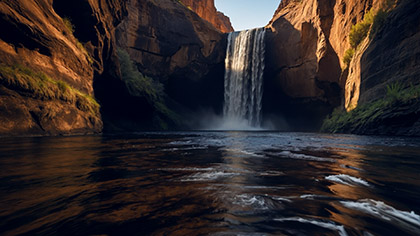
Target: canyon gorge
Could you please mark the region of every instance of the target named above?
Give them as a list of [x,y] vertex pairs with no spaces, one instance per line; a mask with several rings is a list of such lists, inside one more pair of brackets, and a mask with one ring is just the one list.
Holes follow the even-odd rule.
[[[70,1],[60,0],[30,0],[19,1],[5,0],[0,2],[0,112],[0,136],[29,135],[57,135],[150,130],[182,130],[203,128],[194,125],[203,113],[222,115],[225,97],[225,64],[230,32],[234,31],[228,17],[216,9],[213,0],[127,0]],[[268,124],[270,129],[285,131],[319,131],[323,125],[323,131],[368,134],[418,135],[420,130],[420,113],[418,104],[420,77],[420,2],[413,0],[306,0],[282,0],[271,21],[264,26],[265,38],[264,73],[261,84],[261,125]],[[352,27],[363,23],[369,15],[375,15],[371,28],[358,45],[352,46]],[[362,110],[387,98],[387,90],[390,94],[395,92],[411,94],[403,99],[398,97],[373,111]],[[346,56],[349,50],[353,50],[351,57]]]

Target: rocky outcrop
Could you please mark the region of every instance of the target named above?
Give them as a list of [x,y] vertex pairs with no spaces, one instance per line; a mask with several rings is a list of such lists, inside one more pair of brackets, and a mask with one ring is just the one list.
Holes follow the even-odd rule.
[[372,39],[361,60],[361,69],[360,78],[361,82],[360,89],[360,98],[359,103],[362,105],[375,100],[383,98],[386,93],[386,86],[397,83],[401,84],[404,88],[413,87],[420,84],[420,21],[420,14],[418,10],[420,7],[420,1],[408,0],[402,1],[388,15],[385,21],[377,34]]
[[223,99],[223,83],[226,36],[221,33],[210,24],[188,9],[177,1],[167,0],[156,1],[152,0],[133,0],[128,3],[128,14],[126,19],[118,26],[116,34],[118,45],[121,49],[127,51],[141,73],[164,84],[166,93],[170,100],[187,109],[192,110],[203,108],[211,108],[215,110],[221,110]]
[[221,31],[221,32],[226,33],[234,31],[229,18],[222,13],[216,10],[214,0],[180,0],[185,6],[195,12],[201,17],[209,22],[215,27]]
[[[118,77],[112,64],[115,53],[113,33],[114,27],[122,18],[125,12],[124,1],[115,0],[103,1],[86,1],[80,0],[72,1],[58,0],[10,1],[6,0],[0,3],[0,23],[2,27],[0,34],[0,117],[2,125],[0,129],[0,135],[26,135],[30,134],[49,135],[102,132],[102,120],[99,110],[99,106],[94,97],[94,81],[109,81]],[[114,86],[114,91],[118,91],[118,86]]]
[[[81,0],[71,1],[59,0],[7,1],[0,2],[0,21],[2,28],[0,35],[0,120],[2,124],[0,135],[24,135],[31,134],[50,135],[101,132],[105,122],[105,130],[128,130],[170,128],[171,123],[166,119],[173,114],[167,106],[185,111],[197,109],[202,106],[221,110],[223,95],[223,83],[225,44],[225,36],[209,23],[177,1],[134,0],[128,1],[115,0],[87,1]],[[116,41],[122,50],[130,53],[131,59],[122,62],[117,54]],[[133,61],[140,71],[131,71]],[[138,81],[123,81],[128,74],[129,80],[137,77]],[[160,83],[164,83],[165,88],[161,88]],[[155,91],[146,91],[150,87]],[[167,95],[161,95],[164,89]],[[119,31],[115,34],[116,25]]]
[[[265,84],[265,96],[266,112],[281,118],[285,123],[283,127],[292,129],[315,130],[320,127],[325,116],[331,112],[333,108],[341,105],[342,95],[342,90],[345,86],[348,71],[341,71],[345,66],[342,59],[346,50],[350,48],[348,36],[352,25],[361,20],[368,10],[381,4],[381,0],[365,0],[361,1],[347,0],[329,0],[325,1],[315,0],[304,1],[290,0],[282,0],[272,20],[267,27],[269,31],[267,38],[267,52],[266,59],[267,63]],[[310,112],[311,116],[304,115]]]
[[325,131],[331,132],[365,134],[400,135],[420,136],[420,113],[419,109],[420,87],[420,53],[419,49],[420,35],[420,14],[415,9],[419,9],[420,2],[412,0],[396,2],[395,8],[388,12],[384,20],[377,31],[361,43],[351,61],[345,88],[345,107],[350,111],[334,115],[324,123]]

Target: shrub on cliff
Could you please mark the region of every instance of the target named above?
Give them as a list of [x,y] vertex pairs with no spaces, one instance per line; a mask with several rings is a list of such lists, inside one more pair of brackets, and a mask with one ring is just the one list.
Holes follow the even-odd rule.
[[370,39],[374,38],[373,37],[385,23],[385,21],[387,17],[388,14],[386,10],[380,9],[375,16],[373,23],[372,22],[371,32],[369,35]]
[[349,37],[350,39],[350,44],[352,48],[357,48],[357,47],[363,40],[367,36],[370,26],[370,24],[366,24],[366,23],[361,22],[357,24],[353,26],[352,26]]
[[62,18],[65,25],[67,29],[70,33],[71,34],[73,34],[75,31],[75,27],[71,21],[71,19],[67,17],[63,17],[65,18]]
[[163,89],[163,85],[158,81],[153,80],[153,79],[146,76],[139,72],[137,68],[126,51],[118,48],[118,56],[120,61],[120,65],[122,77],[131,96],[145,97],[151,103],[157,102],[162,100],[164,94]]
[[353,57],[354,53],[354,50],[355,49],[351,48],[346,51],[344,56],[343,59],[344,64],[348,67]]
[[[165,104],[165,97],[164,88],[162,84],[158,81],[146,76],[139,72],[137,68],[127,52],[122,49],[118,49],[117,52],[119,58],[121,74],[128,91],[131,96],[140,97],[144,97],[153,108],[161,115],[177,125],[180,123],[180,119],[178,115],[168,108]],[[168,124],[158,116],[154,118],[162,129],[168,129]]]
[[358,47],[361,42],[369,35],[370,40],[383,25],[386,19],[388,12],[391,8],[391,7],[394,2],[393,0],[388,0],[384,7],[380,9],[376,12],[373,9],[366,13],[362,21],[352,26],[349,35],[349,39],[351,48],[347,50],[344,56],[343,61],[347,68],[355,52],[354,50]]

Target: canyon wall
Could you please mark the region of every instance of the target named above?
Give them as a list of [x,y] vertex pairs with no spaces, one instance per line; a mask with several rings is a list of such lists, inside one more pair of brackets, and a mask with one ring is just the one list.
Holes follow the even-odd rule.
[[[50,135],[100,132],[105,131],[147,130],[189,128],[184,125],[192,120],[182,115],[209,109],[220,115],[223,103],[224,64],[226,47],[226,33],[233,30],[227,20],[216,11],[213,1],[139,0],[109,0],[85,1],[47,0],[19,1],[5,0],[0,2],[0,99],[0,135]],[[412,0],[396,1],[379,30],[361,42],[348,66],[343,60],[350,45],[349,34],[353,25],[361,21],[370,10],[380,9],[389,0],[307,0],[283,0],[267,28],[263,108],[265,121],[282,130],[317,130],[325,117],[340,105],[348,110],[383,99],[390,85],[409,88],[419,85],[420,29],[419,2]],[[365,129],[370,133],[380,133],[379,127],[387,134],[418,133],[420,125],[417,100],[409,100],[377,117],[376,124],[341,131],[361,133]]]
[[180,0],[184,5],[190,9],[195,12],[202,18],[206,20],[211,23],[211,24],[222,32],[224,33],[228,33],[234,31],[234,30],[231,24],[229,17],[225,16],[222,12],[217,11],[216,7],[215,6],[214,0]]
[[346,72],[341,69],[345,67],[343,61],[344,53],[350,46],[348,37],[352,25],[358,23],[371,8],[380,6],[381,1],[369,0],[358,1],[350,0],[310,0],[306,1],[288,0],[283,0],[267,27],[268,29],[267,44],[265,90],[265,114],[283,122],[279,129],[318,130],[323,120],[333,109],[341,104],[347,76]]
[[102,126],[99,104],[94,100],[93,81],[96,75],[100,75],[105,72],[108,60],[112,54],[112,28],[122,17],[124,10],[124,5],[123,1],[114,0],[97,2],[77,1],[70,2],[66,1],[28,0],[18,1],[6,0],[0,2],[0,24],[3,28],[0,32],[0,119],[1,123],[0,134],[14,135],[27,134],[61,134],[101,132]]
[[131,0],[128,4],[128,14],[126,18],[117,28],[116,35],[118,47],[127,52],[139,71],[146,76],[164,85],[166,101],[170,109],[183,115],[202,109],[211,109],[219,113],[222,109],[223,95],[224,63],[226,47],[226,36],[206,21],[177,1],[169,0],[156,1],[152,0]]
[[178,127],[180,118],[176,113],[186,113],[204,106],[216,110],[221,110],[223,99],[223,80],[226,37],[219,30],[178,1],[170,0],[132,0],[128,1],[110,0],[86,1],[82,0],[72,1],[59,0],[11,1],[6,0],[0,3],[0,21],[2,28],[0,35],[0,118],[1,124],[0,135],[49,135],[102,132],[109,131],[164,129]]
[[383,97],[387,85],[398,82],[405,86],[415,86],[420,84],[420,11],[420,2],[406,0],[398,4],[395,9],[390,12],[383,26],[371,41],[368,47],[365,51],[361,60],[361,71],[360,76],[361,80],[360,91],[360,98],[359,103],[364,104]]
[[[317,129],[322,123],[324,118],[337,106],[343,111],[341,118],[334,114],[337,124],[330,126],[329,132],[342,132],[364,134],[419,135],[420,119],[417,102],[419,82],[419,33],[420,15],[418,11],[420,2],[412,0],[399,1],[387,0],[365,0],[361,1],[345,0],[310,1],[283,0],[268,26],[267,61],[264,104],[266,116],[280,122],[280,129],[302,130]],[[361,27],[369,17],[371,22],[365,28],[365,37],[356,45],[351,46],[350,34],[353,24]],[[353,47],[354,54],[345,60],[346,51]],[[376,110],[367,109],[377,106]],[[329,119],[329,125],[335,122]]]
[[420,35],[420,14],[418,10],[420,6],[420,2],[411,0],[396,1],[391,10],[385,14],[378,30],[362,41],[350,63],[347,80],[345,86],[345,107],[349,112],[340,116],[335,115],[326,123],[324,129],[329,132],[335,132],[365,134],[400,135],[420,136],[420,111],[419,107],[420,87],[420,53],[419,49]]

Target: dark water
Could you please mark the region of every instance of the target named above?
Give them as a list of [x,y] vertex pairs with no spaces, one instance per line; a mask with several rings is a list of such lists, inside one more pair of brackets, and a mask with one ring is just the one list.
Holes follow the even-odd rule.
[[188,133],[148,133],[125,136],[99,136],[48,138],[22,138],[0,139],[0,235],[206,235],[420,235],[420,139],[264,132],[192,132]]

